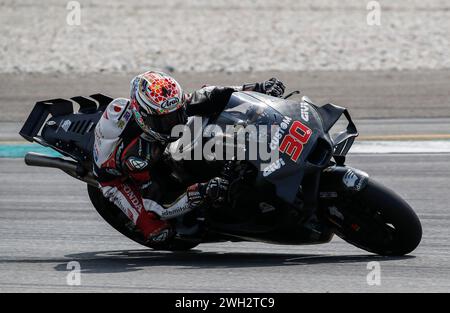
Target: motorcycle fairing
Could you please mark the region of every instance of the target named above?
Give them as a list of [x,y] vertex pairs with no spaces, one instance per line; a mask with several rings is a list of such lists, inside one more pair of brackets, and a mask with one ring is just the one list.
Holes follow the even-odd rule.
[[[276,125],[278,130],[284,130],[276,145],[273,144],[275,133],[272,133],[272,129],[268,128],[269,135],[266,144],[266,151],[271,151],[271,147],[279,150],[279,160],[274,160],[270,164],[259,158],[249,161],[259,169],[258,179],[267,181],[276,186],[276,192],[278,196],[289,203],[293,203],[305,174],[322,169],[327,165],[331,157],[332,143],[328,134],[324,132],[321,118],[315,107],[309,103],[282,99],[254,92],[238,92],[232,94],[228,104],[218,118],[212,121],[223,128],[232,122],[247,125]],[[280,146],[287,136],[292,136],[290,129],[296,125],[303,125],[303,130],[311,131],[305,144],[289,138],[289,142],[298,146],[301,151],[297,158],[293,158],[293,153],[289,153],[289,148],[280,151]],[[301,106],[309,113],[307,117],[301,113]],[[273,167],[268,175],[264,170],[271,166]],[[255,111],[258,117],[254,117]]]

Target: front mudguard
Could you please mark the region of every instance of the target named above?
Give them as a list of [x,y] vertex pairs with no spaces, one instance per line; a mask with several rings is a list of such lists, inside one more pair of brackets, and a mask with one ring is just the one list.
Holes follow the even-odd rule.
[[347,192],[354,193],[359,192],[364,189],[367,185],[369,180],[369,175],[362,171],[351,167],[334,165],[323,170],[321,177],[320,184],[320,192],[336,192],[340,193],[343,192]]

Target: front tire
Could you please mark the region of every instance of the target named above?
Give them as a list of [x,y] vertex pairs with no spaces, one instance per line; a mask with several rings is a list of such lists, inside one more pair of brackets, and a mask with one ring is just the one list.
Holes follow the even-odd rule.
[[87,188],[90,199],[96,210],[105,221],[116,230],[128,238],[142,245],[156,250],[169,251],[186,251],[196,247],[199,243],[175,239],[173,239],[167,242],[161,243],[148,243],[140,232],[129,226],[131,222],[121,210],[111,202],[104,197],[99,189],[88,184]]
[[336,234],[346,241],[364,250],[382,255],[391,256],[402,256],[414,251],[421,241],[422,235],[422,227],[419,219],[411,207],[399,196],[391,190],[372,180],[370,180],[365,188],[361,191],[349,197],[344,197],[344,201],[336,205],[345,218],[336,230]]

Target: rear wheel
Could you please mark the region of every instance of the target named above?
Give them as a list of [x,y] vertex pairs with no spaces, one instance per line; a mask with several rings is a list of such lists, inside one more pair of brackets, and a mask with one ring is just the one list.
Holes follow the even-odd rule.
[[413,251],[421,241],[422,231],[420,220],[410,206],[400,197],[391,190],[372,180],[370,180],[367,186],[361,191],[349,197],[345,197],[336,207],[343,216],[343,220],[338,221],[335,214],[329,217],[335,224],[339,225],[335,233],[346,241],[364,250],[382,255],[399,256],[407,254]]
[[140,232],[134,228],[130,221],[120,209],[104,197],[98,188],[89,185],[87,186],[89,197],[96,210],[105,221],[115,229],[128,238],[140,244],[155,250],[176,251],[186,251],[196,247],[199,243],[176,239],[163,243],[148,243]]

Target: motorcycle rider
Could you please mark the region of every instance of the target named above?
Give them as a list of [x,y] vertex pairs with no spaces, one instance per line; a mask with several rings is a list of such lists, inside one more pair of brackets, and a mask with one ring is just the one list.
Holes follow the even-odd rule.
[[220,203],[225,197],[229,182],[219,176],[209,181],[192,185],[172,204],[163,206],[161,202],[161,187],[152,170],[160,159],[168,143],[178,139],[171,136],[172,127],[187,123],[187,117],[195,115],[206,116],[222,111],[234,91],[254,91],[278,97],[282,97],[285,87],[276,77],[263,82],[230,87],[207,86],[190,93],[184,93],[178,82],[170,76],[161,72],[149,71],[135,77],[131,82],[130,99],[118,98],[112,101],[105,110],[95,129],[94,156],[94,173],[100,185],[103,195],[121,209],[137,229],[141,231],[148,241],[161,242],[168,240],[173,233],[171,226],[166,220],[183,214],[208,201],[212,203]]

